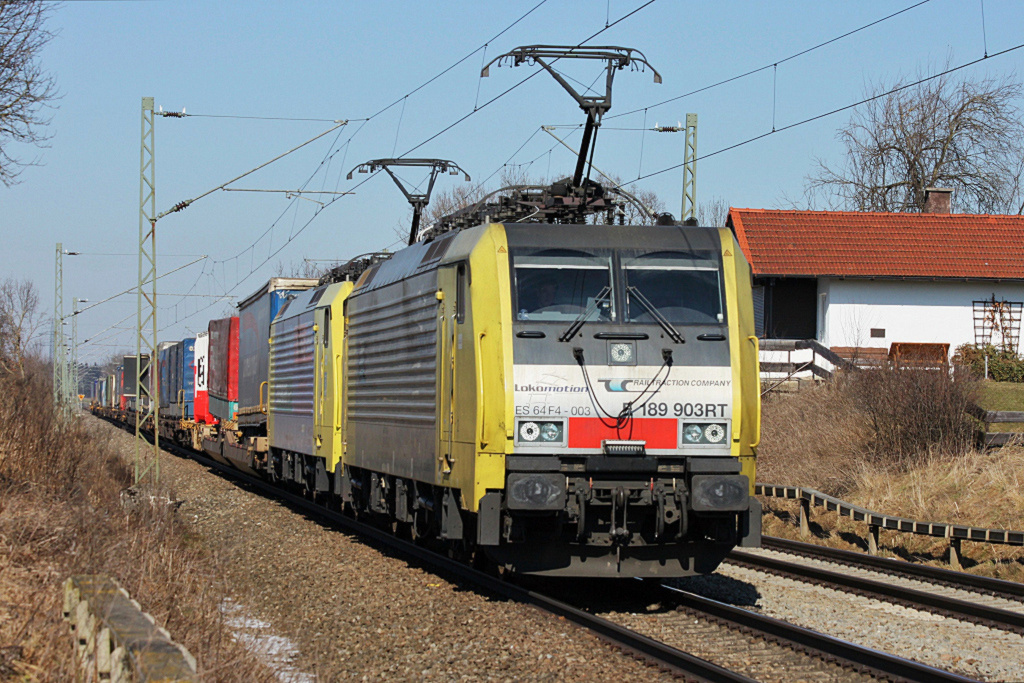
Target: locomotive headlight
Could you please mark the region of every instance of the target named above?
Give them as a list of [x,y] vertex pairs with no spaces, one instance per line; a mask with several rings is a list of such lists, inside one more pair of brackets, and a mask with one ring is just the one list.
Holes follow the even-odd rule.
[[700,442],[703,431],[700,425],[694,424],[689,424],[684,429],[684,440],[691,443],[698,443]]
[[543,423],[540,429],[541,438],[545,441],[552,442],[561,440],[561,426],[559,423],[547,422],[548,423]]
[[739,511],[747,509],[749,504],[749,481],[746,475],[693,475],[691,482],[691,501],[693,509],[697,511],[717,512],[726,511]]
[[535,447],[540,446],[566,446],[567,425],[565,420],[557,419],[538,419],[530,420],[525,419],[517,421],[518,445]]
[[529,442],[533,442],[537,440],[541,432],[539,425],[535,422],[525,422],[520,425],[519,433],[522,440]]
[[623,364],[627,363],[633,360],[633,348],[630,344],[624,343],[615,343],[610,346],[610,357],[614,363]]
[[[719,424],[710,424],[704,429],[703,433],[708,442],[718,444],[725,436],[725,430],[723,426]],[[700,431],[698,426],[698,432]]]
[[565,475],[554,473],[514,473],[508,475],[507,492],[506,501],[509,509],[516,510],[562,510],[565,504],[566,490],[566,480]]

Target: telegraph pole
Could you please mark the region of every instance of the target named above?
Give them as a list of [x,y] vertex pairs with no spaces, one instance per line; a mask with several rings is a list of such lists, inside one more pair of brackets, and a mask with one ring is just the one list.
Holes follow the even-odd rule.
[[[154,97],[143,97],[141,111],[140,198],[136,355],[135,456],[133,466],[135,484],[150,474],[153,484],[159,482],[159,432],[156,419],[159,409],[159,391],[153,391],[143,382],[143,378],[153,379],[149,370],[156,356],[157,338],[156,254],[155,163]],[[153,446],[145,440],[141,430],[152,417]],[[149,292],[144,291],[148,284]]]

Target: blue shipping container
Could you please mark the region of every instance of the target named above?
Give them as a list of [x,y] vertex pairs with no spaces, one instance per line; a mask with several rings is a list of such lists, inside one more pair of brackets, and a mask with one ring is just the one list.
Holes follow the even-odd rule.
[[178,376],[180,381],[179,385],[182,392],[183,408],[183,417],[191,420],[194,416],[195,378],[195,338],[188,338],[181,342],[180,350]]
[[238,396],[239,424],[259,424],[266,421],[266,415],[253,410],[266,401],[267,393],[263,384],[268,381],[270,344],[269,340],[271,323],[281,308],[290,298],[317,285],[318,280],[305,278],[272,278],[266,284],[239,304],[239,343]]

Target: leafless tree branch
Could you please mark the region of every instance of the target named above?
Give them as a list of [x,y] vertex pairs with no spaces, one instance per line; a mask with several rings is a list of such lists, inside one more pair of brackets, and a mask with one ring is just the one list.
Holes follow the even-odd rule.
[[43,322],[39,309],[38,294],[29,280],[18,281],[8,278],[0,283],[0,373],[25,379],[30,356],[35,352],[38,335]]
[[28,166],[39,165],[37,160],[27,161],[15,155],[11,148],[12,143],[44,147],[50,136],[43,130],[51,120],[44,112],[58,96],[54,77],[43,70],[39,63],[40,52],[53,36],[44,26],[51,6],[41,0],[0,0],[0,182],[9,187],[17,182],[22,171]]
[[[837,132],[837,138],[845,148],[845,160],[835,168],[821,159],[807,181],[808,204],[862,211],[921,212],[928,186],[954,189],[953,200],[956,211],[971,213],[1021,213],[1022,204],[1021,176],[1024,169],[1024,127],[1018,102],[1024,90],[1020,81],[1013,77],[954,80],[948,75],[875,99],[856,109],[848,124]],[[906,79],[890,84],[877,84],[867,94],[872,95],[898,88]]]

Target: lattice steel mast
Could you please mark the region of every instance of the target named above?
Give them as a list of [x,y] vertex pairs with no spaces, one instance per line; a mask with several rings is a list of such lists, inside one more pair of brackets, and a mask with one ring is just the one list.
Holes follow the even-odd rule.
[[65,357],[62,326],[63,322],[63,250],[62,243],[56,243],[55,266],[55,291],[53,325],[53,351],[52,355],[53,375],[53,401],[56,409],[63,411],[65,391],[63,379],[65,371]]
[[684,221],[695,218],[696,204],[696,171],[697,113],[687,113],[686,118],[685,141],[682,198],[680,220]]
[[[143,379],[150,375],[149,370],[157,351],[156,245],[155,172],[154,97],[143,97],[141,113],[140,202],[136,356],[135,454],[133,468],[136,485],[149,474],[153,483],[159,482],[159,433],[155,418],[159,410],[159,393],[144,384]],[[141,429],[152,417],[152,446],[146,440]]]

